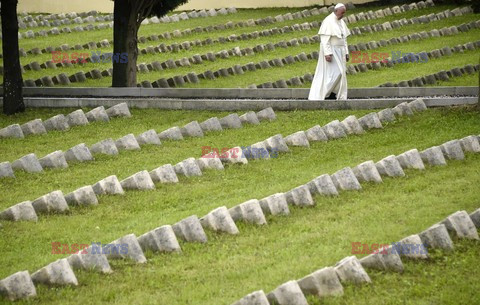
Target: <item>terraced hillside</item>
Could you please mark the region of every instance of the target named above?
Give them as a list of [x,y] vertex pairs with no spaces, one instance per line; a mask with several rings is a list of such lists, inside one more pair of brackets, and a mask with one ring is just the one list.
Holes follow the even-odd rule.
[[[273,194],[286,192],[323,174],[333,174],[339,170],[370,160],[376,162],[392,154],[397,155],[415,148],[419,151],[453,140],[480,133],[478,112],[465,108],[452,109],[432,109],[409,116],[404,115],[389,123],[382,113],[382,129],[362,127],[365,132],[339,139],[326,127],[331,120],[343,120],[352,113],[363,122],[368,111],[311,111],[277,112],[275,121],[263,121],[258,125],[243,123],[243,128],[205,132],[204,137],[186,136],[183,141],[163,140],[161,145],[142,145],[141,150],[120,151],[118,155],[95,154],[92,162],[72,163],[66,168],[47,169],[37,174],[15,171],[16,178],[2,178],[1,208],[5,209],[26,200],[34,201],[44,195],[60,189],[65,195],[87,185],[92,185],[106,177],[116,175],[120,181],[142,170],[150,171],[165,164],[176,164],[191,157],[198,158],[205,153],[205,146],[217,148],[248,146],[281,133],[289,145],[289,153],[279,153],[268,160],[250,159],[247,164],[224,162],[224,170],[203,169],[200,176],[177,169],[178,183],[155,183],[155,190],[126,190],[124,195],[97,195],[98,205],[70,202],[68,212],[38,212],[38,222],[24,221],[16,222],[2,221],[2,278],[22,270],[34,271],[70,254],[52,254],[52,243],[71,245],[98,242],[106,244],[132,233],[138,237],[155,228],[175,223],[192,215],[202,217],[221,205],[230,208],[254,198],[261,199]],[[258,226],[237,221],[238,234],[232,235],[213,230],[210,225],[204,223],[207,243],[186,242],[177,234],[181,253],[158,253],[145,249],[146,264],[139,264],[135,256],[121,260],[110,257],[108,261],[113,273],[105,275],[94,271],[74,270],[78,285],[53,289],[40,283],[36,285],[38,301],[42,303],[113,302],[121,303],[228,304],[255,290],[262,289],[267,292],[289,279],[298,279],[321,267],[330,265],[351,254],[353,242],[372,243],[390,243],[425,229],[457,210],[465,210],[470,213],[478,208],[479,155],[465,150],[465,160],[446,159],[448,166],[432,166],[425,160],[425,170],[404,168],[406,176],[399,178],[383,176],[383,183],[363,182],[360,191],[344,191],[338,186],[339,195],[333,197],[312,193],[314,206],[305,206],[291,198],[288,216],[266,216],[267,225]],[[19,139],[2,139],[1,151],[2,161],[12,161],[33,151],[39,158],[56,150],[66,150],[82,142],[89,146],[107,138],[117,139],[127,134],[137,135],[151,129],[159,132],[194,121],[202,122],[211,117],[223,118],[229,113],[142,110],[131,109],[132,117],[74,127],[67,131],[51,131],[46,134]],[[389,296],[411,296],[413,284],[431,291],[431,283],[424,281],[426,275],[437,279],[446,299],[454,303],[459,296],[473,303],[479,287],[462,282],[444,282],[459,265],[446,263],[442,252],[427,264],[405,261],[406,276],[372,276],[373,281],[390,287]],[[452,255],[473,276],[479,272],[472,261],[479,242],[474,241]],[[309,148],[286,136],[321,125],[330,141],[313,141],[315,132],[310,135]],[[57,113],[67,113],[65,109],[32,110],[15,118],[6,118],[7,123],[23,123],[35,118],[46,119]],[[345,296],[353,296],[367,288],[352,288],[346,283]],[[415,296],[420,300],[429,301],[437,299],[433,293]],[[407,277],[410,284],[402,284]]]
[[[328,14],[328,10],[315,8],[293,9],[278,9],[238,10],[215,12],[216,16],[189,18],[187,14],[174,14],[179,22],[161,22],[156,18],[141,26],[139,34],[138,86],[151,87],[233,88],[260,87],[309,87],[318,57],[318,28],[323,18]],[[477,74],[480,21],[470,8],[440,5],[432,6],[433,1],[420,4],[392,7],[364,7],[349,10],[346,19],[353,34],[349,39],[350,52],[368,53],[368,58],[362,57],[364,64],[360,64],[352,59],[349,78],[350,87],[393,86],[478,85]],[[82,17],[41,15],[24,19],[25,24],[38,26],[22,29],[20,44],[23,56],[21,62],[25,70],[23,75],[27,86],[56,86],[107,87],[111,85],[111,58],[98,56],[112,51],[111,15]],[[401,54],[428,52],[428,60],[409,60],[397,64]],[[392,61],[372,64],[364,59],[371,59],[372,52],[387,53]],[[85,63],[71,63],[75,56],[90,57]],[[188,20],[180,20],[179,16],[187,16]],[[425,76],[437,74],[433,79]],[[61,64],[63,58],[70,62]],[[462,69],[449,71],[457,67]],[[121,55],[115,60],[122,60]]]

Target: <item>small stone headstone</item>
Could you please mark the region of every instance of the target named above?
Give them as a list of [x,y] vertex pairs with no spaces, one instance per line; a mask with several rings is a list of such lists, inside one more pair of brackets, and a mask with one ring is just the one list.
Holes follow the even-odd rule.
[[304,295],[313,295],[319,297],[335,296],[339,296],[343,295],[343,287],[333,267],[326,267],[312,273],[301,279],[297,280],[297,282]]
[[161,140],[183,140],[183,137],[180,128],[175,126],[159,133],[158,135]]
[[427,149],[421,152],[420,153],[421,158],[424,163],[427,163],[433,166],[440,165],[445,165],[447,164],[444,156],[440,147],[438,146],[434,146],[432,147]]
[[386,157],[375,164],[377,168],[377,169],[381,175],[385,175],[391,177],[401,177],[405,176],[405,174],[399,162],[395,156],[393,155],[389,155],[391,156]]
[[468,136],[461,139],[460,140],[461,147],[462,147],[465,152],[469,152],[476,153],[480,152],[480,144],[478,138],[475,136]]
[[33,282],[28,271],[20,271],[5,278],[0,281],[0,294],[6,298],[10,301],[15,301],[29,298],[37,296],[36,290]]
[[285,141],[287,144],[288,145],[306,147],[310,148],[310,145],[306,135],[304,131],[299,131],[297,132],[292,134],[286,137],[285,136]]
[[421,158],[420,154],[417,149],[412,149],[397,156],[397,159],[404,170],[405,169],[410,168],[422,170],[425,169],[423,162]]
[[111,268],[107,258],[102,252],[102,250],[99,246],[93,245],[77,253],[66,258],[72,269],[83,269],[88,271],[92,270],[104,274],[108,274],[113,272]]
[[290,213],[287,202],[286,197],[284,193],[276,193],[260,200],[259,199],[259,203],[261,207],[264,214],[277,215],[289,215]]
[[136,137],[137,143],[140,145],[150,144],[155,145],[161,145],[161,142],[155,130],[151,129],[137,136]]
[[378,117],[381,123],[392,122],[396,121],[395,120],[395,115],[392,109],[391,108],[387,108],[378,112]]
[[270,303],[271,304],[288,305],[292,304],[299,305],[308,305],[307,299],[305,297],[300,287],[296,281],[290,281],[281,285],[276,288],[271,292],[267,294],[267,298]]
[[332,175],[331,176],[332,180],[334,184],[337,189],[346,190],[358,190],[363,189],[355,176],[355,175],[353,171],[350,167],[346,167],[341,170],[338,171]]
[[31,275],[33,283],[38,284],[44,284],[50,286],[63,286],[67,285],[78,286],[78,282],[76,277],[67,260],[68,259],[60,259],[42,268],[36,272]]
[[174,166],[174,169],[177,174],[179,174],[183,175],[187,177],[200,176],[202,176],[202,172],[195,159],[193,158],[189,158],[187,159],[182,161],[178,163]]
[[92,187],[93,186],[85,186],[83,187],[78,189],[66,195],[65,194],[65,199],[69,205],[78,205],[85,206],[94,205],[98,205],[98,200]]
[[100,106],[96,108],[95,108],[85,114],[89,122],[102,121],[108,122],[109,121],[109,117],[105,110],[104,106]]
[[311,194],[318,194],[330,196],[335,196],[339,194],[336,187],[332,180],[331,176],[327,174],[325,174],[315,178],[307,184]]
[[378,171],[376,167],[374,162],[370,160],[362,163],[356,166],[353,170],[354,173],[359,182],[365,182],[363,181],[370,182],[381,183],[383,182],[379,172]]
[[210,212],[206,215],[200,219],[200,221],[203,227],[211,229],[215,231],[224,232],[230,234],[239,234],[239,231],[234,221],[230,215],[228,210],[224,205]]
[[420,99],[416,99],[408,103],[407,105],[414,111],[420,112],[423,111],[427,109],[427,107],[424,102],[423,99],[419,98]]
[[38,219],[35,211],[30,201],[25,201],[6,209],[0,213],[0,219],[4,220],[15,221],[32,221],[36,222]]
[[42,168],[66,168],[69,166],[68,165],[63,152],[60,150],[49,154],[39,160],[40,165],[41,164]]
[[260,124],[260,122],[255,112],[251,111],[248,112],[240,116],[241,123],[246,123],[256,125]]
[[124,150],[139,150],[141,149],[139,144],[137,140],[133,134],[129,134],[115,141],[116,146],[119,151]]
[[475,225],[466,211],[457,211],[449,216],[442,222],[445,226],[448,231],[453,233],[457,238],[462,238],[479,240],[479,236]]
[[62,114],[59,114],[43,122],[44,126],[47,131],[54,130],[61,130],[61,131],[69,129],[68,119]]
[[224,117],[219,120],[222,127],[223,128],[232,128],[237,129],[242,127],[242,124],[238,114],[234,113],[232,114],[230,114]]
[[394,113],[398,116],[404,116],[404,115],[408,116],[412,116],[413,114],[412,110],[409,106],[407,102],[404,102],[399,104],[392,109]]
[[394,251],[391,245],[384,248],[379,249],[376,253],[373,253],[359,260],[362,266],[362,267],[384,271],[391,271],[401,273],[405,270],[399,254]]
[[424,245],[429,248],[435,248],[450,251],[454,249],[454,246],[452,241],[444,224],[435,224],[426,230],[418,234]]
[[263,290],[259,290],[261,291],[256,291],[249,294],[232,304],[233,305],[270,305],[270,304]]
[[346,133],[350,135],[351,134],[361,134],[365,133],[365,132],[356,117],[357,116],[351,115],[350,115],[341,122],[345,128]]
[[67,115],[66,118],[69,126],[83,126],[88,124],[89,123],[87,118],[84,113],[83,110],[79,109]]
[[275,113],[271,107],[269,107],[267,108],[262,110],[256,113],[257,117],[259,120],[260,121],[266,121],[264,120],[272,121],[276,120],[276,116]]
[[167,164],[157,168],[150,172],[149,171],[150,177],[151,177],[153,182],[168,183],[178,183],[179,181],[174,169],[172,165],[171,164]]
[[220,122],[217,117],[212,117],[200,123],[200,126],[203,131],[203,132],[216,131],[222,131],[223,129]]
[[440,147],[446,159],[453,160],[464,160],[465,156],[463,151],[459,140],[452,140],[440,145]]
[[414,234],[402,239],[398,242],[393,244],[393,249],[391,250],[402,256],[413,259],[428,259],[428,254],[419,235]]
[[274,152],[276,153],[285,152],[289,152],[289,149],[282,135],[281,134],[277,134],[277,135],[271,137],[265,140],[264,142],[266,146],[270,153]]
[[144,170],[137,173],[119,182],[124,190],[150,190],[155,189],[155,186],[148,172],[148,171]]
[[4,162],[0,163],[0,178],[8,177],[12,178],[16,178],[15,177],[12,166],[10,163],[11,162]]
[[131,113],[130,112],[127,104],[125,103],[121,103],[107,109],[106,112],[107,114],[110,118],[115,117],[131,117]]
[[358,285],[365,283],[371,283],[371,280],[367,273],[366,273],[358,259],[354,256],[350,256],[343,259],[335,265],[335,270],[339,278],[342,283],[352,283]]
[[105,194],[112,195],[123,195],[124,191],[117,177],[118,176],[113,175],[108,177],[101,180],[92,186],[93,189],[96,195],[107,195]]
[[315,126],[305,131],[306,136],[309,141],[328,141],[328,139],[323,129],[318,125]]
[[87,146],[83,143],[81,143],[71,148],[65,152],[65,158],[67,162],[73,161],[78,162],[93,161],[94,159],[90,151]]
[[372,112],[358,119],[359,122],[363,129],[370,129],[375,128],[379,129],[383,128],[382,124],[377,113],[376,112]]
[[480,208],[473,212],[469,215],[472,221],[477,228],[478,230],[480,227]]
[[17,170],[21,170],[25,171],[29,173],[35,173],[43,171],[43,169],[36,156],[34,153],[23,156],[19,159],[15,161],[11,164],[12,169]]
[[41,119],[36,119],[21,125],[21,128],[25,136],[32,134],[44,134],[48,132],[46,130]]
[[103,140],[97,143],[93,144],[90,148],[91,153],[96,154],[116,155],[119,153],[117,148],[113,139],[109,138],[110,139]]
[[191,216],[186,218],[178,222],[172,226],[173,229],[177,238],[184,240],[188,242],[194,242],[207,243],[207,237],[201,224],[200,221],[196,215]]
[[253,144],[248,147],[242,148],[244,154],[247,159],[269,159],[270,157],[270,153],[265,143],[266,142],[258,142],[254,144]]
[[63,191],[55,191],[48,194],[38,198],[31,203],[37,214],[44,213],[49,213],[54,212],[59,213],[63,213],[68,212],[69,208],[62,192]]
[[267,224],[266,220],[261,207],[258,200],[252,199],[229,209],[228,211],[234,221],[240,221],[240,220],[258,225],[263,225]]
[[219,158],[215,156],[211,156],[207,155],[200,158],[196,160],[197,164],[202,171],[205,169],[224,170],[224,167],[220,159],[221,158]]
[[315,203],[311,195],[309,188],[310,187],[306,185],[302,185],[302,186],[297,187],[285,193],[287,203],[302,207],[314,206],[316,204]]
[[181,252],[181,249],[171,225],[166,225],[157,228],[142,235],[138,237],[138,241],[143,251],[149,250],[153,252]]
[[234,147],[229,150],[221,155],[220,158],[223,163],[238,164],[236,163],[244,164],[248,164],[248,161],[242,148],[240,147]]
[[181,132],[183,137],[203,137],[204,135],[202,129],[200,125],[197,121],[193,121],[183,126],[185,127],[181,128]]
[[[110,253],[106,254],[107,258],[112,259],[123,259],[128,258],[138,263],[142,264],[147,262],[147,261],[136,237],[134,234],[129,234],[109,243],[110,245]],[[125,247],[128,251],[122,251]],[[120,251],[114,251],[118,249]]]
[[342,124],[339,120],[335,120],[323,126],[323,128],[324,132],[328,138],[329,139],[333,139],[342,138],[347,136],[345,132],[345,130]]

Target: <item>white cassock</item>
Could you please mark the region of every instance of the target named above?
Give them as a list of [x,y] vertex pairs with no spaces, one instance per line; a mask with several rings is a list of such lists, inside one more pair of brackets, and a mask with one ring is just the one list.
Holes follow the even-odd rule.
[[[321,39],[320,46],[319,58],[311,88],[309,94],[308,100],[323,100],[333,92],[337,95],[337,100],[347,100],[347,94],[346,61],[346,55],[349,54],[347,44],[346,37],[350,35],[350,32],[343,20],[338,20],[334,12],[326,17],[322,23],[318,33]],[[331,63],[325,60],[325,55],[333,55]]]

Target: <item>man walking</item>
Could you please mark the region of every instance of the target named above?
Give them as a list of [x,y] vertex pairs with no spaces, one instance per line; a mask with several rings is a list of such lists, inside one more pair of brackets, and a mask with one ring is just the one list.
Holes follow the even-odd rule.
[[349,59],[346,37],[351,34],[345,23],[342,19],[346,11],[346,6],[339,2],[334,8],[334,12],[327,16],[322,23],[319,32],[321,43],[318,62],[308,99],[313,100],[335,99],[340,100],[347,100],[347,94],[346,63]]

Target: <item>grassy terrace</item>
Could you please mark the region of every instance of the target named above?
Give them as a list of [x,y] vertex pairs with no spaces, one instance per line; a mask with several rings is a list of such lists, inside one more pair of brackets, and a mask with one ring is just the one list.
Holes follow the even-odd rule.
[[[309,209],[292,208],[290,217],[268,217],[269,225],[261,228],[239,224],[240,236],[230,236],[208,232],[209,242],[205,245],[181,243],[183,255],[147,255],[148,263],[142,267],[127,261],[111,261],[115,274],[107,276],[86,272],[76,272],[80,284],[78,288],[47,289],[41,286],[38,290],[40,303],[104,302],[154,304],[228,304],[250,292],[259,289],[270,290],[287,280],[301,277],[321,267],[331,265],[351,252],[351,242],[379,243],[396,241],[410,234],[417,233],[455,211],[465,209],[470,212],[478,207],[478,184],[480,180],[480,155],[468,154],[466,161],[450,161],[448,167],[430,168],[423,172],[408,170],[405,179],[385,179],[381,185],[364,184],[364,191],[343,193],[337,198],[316,197],[317,207]],[[160,225],[171,224],[193,214],[202,216],[214,208],[224,205],[230,207],[247,200],[286,191],[324,173],[332,173],[346,166],[352,166],[367,160],[378,160],[388,155],[401,153],[412,148],[424,149],[452,139],[480,133],[480,118],[478,113],[468,108],[430,110],[361,136],[354,136],[341,140],[313,144],[311,149],[293,148],[292,152],[268,161],[253,161],[245,166],[230,166],[223,172],[209,171],[199,178],[184,179],[177,185],[157,185],[156,191],[130,192],[121,197],[107,196],[100,198],[100,205],[94,208],[72,208],[70,215],[40,216],[38,223],[15,223],[3,222],[0,279],[19,270],[33,271],[63,256],[51,254],[51,242],[72,243],[109,242],[128,233],[142,234]],[[61,189],[65,193],[113,174],[122,179],[138,171],[180,161],[187,157],[200,157],[202,146],[226,147],[251,144],[278,133],[285,135],[352,114],[360,116],[368,111],[297,111],[277,113],[278,121],[211,134],[204,138],[165,143],[158,147],[145,147],[139,152],[122,153],[116,157],[98,157],[95,162],[74,165],[64,170],[50,170],[37,175],[19,173],[15,179],[1,181],[1,209],[22,201],[34,199],[50,191]],[[93,124],[64,133],[55,132],[22,140],[2,140],[0,154],[3,160],[11,161],[27,153],[35,152],[39,157],[58,149],[65,150],[81,141],[90,144],[108,137],[116,138],[131,132],[137,134],[150,128],[160,131],[168,127],[227,113],[142,110],[132,109],[133,118],[112,120],[109,124]],[[412,285],[431,287],[432,283],[425,283],[425,276],[439,278],[439,285],[449,278],[443,267],[436,267],[443,257],[427,264],[428,268],[419,267],[416,263],[407,265],[407,277],[374,274],[374,285],[355,293],[347,289],[347,295],[368,294],[379,287],[395,285],[389,296],[405,297],[412,293]],[[461,280],[441,288],[448,301],[455,302],[459,291],[472,302],[478,294],[478,289]],[[454,253],[459,265],[449,265],[450,273],[467,264],[470,275],[479,274],[478,264],[470,264],[476,243]],[[33,117],[47,118],[57,113],[68,113],[67,109],[32,110],[12,118],[2,117],[2,125],[27,121]],[[426,301],[436,300],[434,296],[424,295]]]
[[[394,82],[467,64],[478,64],[479,49],[428,62],[424,64],[410,64],[398,66],[394,68],[360,74],[349,77],[349,87],[361,87],[376,86],[385,82],[384,79]],[[142,74],[137,75],[138,82],[145,80],[152,81],[190,72],[202,73],[207,70],[214,70],[230,67],[236,64],[243,64],[298,54],[302,52],[309,53],[319,50],[317,44],[301,45],[284,49],[280,48],[251,56],[233,57],[180,68]],[[250,72],[244,75],[217,79],[212,81],[203,80],[198,84],[187,84],[186,87],[210,88],[246,87],[253,83],[259,84],[264,82],[285,79],[314,72],[316,60],[275,68]],[[200,47],[194,46],[189,50],[176,53],[163,53],[151,55],[140,55],[137,63],[161,62],[170,59],[176,60],[186,57],[229,49],[238,46],[242,48],[255,46],[259,44],[273,43],[315,35],[319,29],[314,29],[307,31],[300,31],[241,41],[214,44]],[[199,19],[193,19],[178,23],[142,25],[138,36],[148,36],[172,31],[176,29],[183,30],[188,28],[193,29],[198,26],[224,24],[229,21],[236,22],[299,11],[302,9],[275,9],[240,10],[237,14]],[[478,20],[478,14],[468,14],[463,16],[453,17],[425,24],[409,25],[393,30],[353,36],[349,37],[349,44],[385,39],[464,23]],[[438,37],[392,45],[374,50],[380,52],[389,52],[396,51],[411,52],[428,51],[446,46],[452,47],[461,44],[478,40],[480,29],[474,29],[467,32],[447,37]],[[232,34],[240,34],[307,22],[323,20],[323,15],[259,26],[229,29],[210,32],[196,33],[175,38],[139,43],[139,49],[152,45],[178,43],[186,41],[203,40],[207,38],[215,39],[222,36],[226,37]],[[64,34],[45,38],[24,39],[19,42],[26,51],[34,47],[58,46],[66,42],[71,46],[104,39],[112,39],[112,29],[107,29],[80,33]],[[54,76],[63,72],[69,75],[79,71],[87,72],[93,69],[105,70],[112,66],[107,63],[89,63],[83,66],[35,71],[27,71],[23,74],[24,79],[37,79],[47,75]],[[357,22],[349,25],[350,28],[434,13],[456,7],[443,5],[428,9],[423,9],[366,21]],[[106,77],[100,80],[88,80],[83,83],[74,83],[70,86],[100,86],[107,87],[111,85],[111,77]],[[42,63],[52,59],[51,53],[40,55],[30,55],[21,58],[22,65],[35,61]],[[462,85],[478,85],[478,79],[473,76],[467,76],[454,81]],[[353,13],[378,9],[377,6],[349,11]],[[100,49],[103,52],[112,52],[113,47]],[[84,51],[90,54],[93,51]]]

